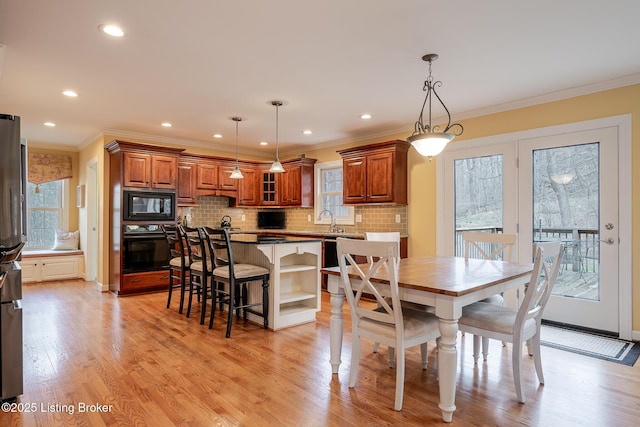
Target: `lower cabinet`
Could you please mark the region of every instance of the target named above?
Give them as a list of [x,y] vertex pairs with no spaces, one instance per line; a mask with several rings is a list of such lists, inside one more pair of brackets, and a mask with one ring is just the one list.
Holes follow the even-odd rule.
[[167,290],[169,285],[170,272],[168,270],[161,270],[123,274],[121,278],[120,288],[116,291],[118,295],[125,295],[129,293],[136,293],[150,291]]
[[19,262],[22,270],[22,279],[23,283],[80,278],[82,273],[83,256],[81,251],[76,254],[68,255],[38,255],[34,256],[24,254],[21,261]]
[[[320,239],[314,241],[302,242],[303,241],[271,244],[253,243],[234,243],[234,256],[237,262],[245,262],[270,268],[269,305],[269,328],[275,330],[297,325],[316,321],[316,314],[320,309],[321,300],[320,295],[320,272],[322,261],[322,243]],[[249,299],[253,301],[259,301],[261,290],[259,286],[253,286]],[[249,315],[249,319],[261,324],[261,319],[257,317],[253,318]]]

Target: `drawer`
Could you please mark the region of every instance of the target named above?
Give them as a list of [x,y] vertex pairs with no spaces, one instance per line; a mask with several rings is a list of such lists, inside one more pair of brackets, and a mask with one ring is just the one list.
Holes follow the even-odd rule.
[[126,274],[122,276],[122,291],[150,289],[168,289],[169,281],[169,270],[160,270],[156,271],[146,272]]

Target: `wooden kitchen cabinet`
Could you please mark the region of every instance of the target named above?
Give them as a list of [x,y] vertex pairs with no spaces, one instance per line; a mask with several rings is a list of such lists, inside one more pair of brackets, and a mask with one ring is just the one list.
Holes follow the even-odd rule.
[[218,189],[218,165],[211,163],[199,163],[197,166],[197,171],[196,188],[199,190],[214,190]]
[[407,154],[410,144],[400,140],[390,141],[337,151],[343,158],[343,204],[407,204]]
[[262,175],[256,168],[240,168],[244,178],[238,180],[238,196],[235,200],[235,206],[258,206],[260,202],[260,196],[258,179]]
[[[105,145],[105,149],[109,154],[109,247],[109,289],[118,295],[141,292],[166,290],[168,286],[168,270],[138,271],[123,274],[124,256],[124,244],[123,227],[128,224],[144,225],[152,221],[135,221],[124,218],[123,211],[123,200],[127,190],[145,190],[149,192],[176,193],[179,188],[183,200],[192,201],[194,196],[191,181],[196,161],[184,161],[178,166],[178,160],[184,149],[178,148],[153,146],[123,141],[115,140]],[[157,221],[151,224],[160,225]]]
[[150,189],[176,189],[177,157],[136,152],[123,152],[123,183],[125,187],[143,188]]
[[315,159],[301,158],[295,159],[283,162],[284,172],[280,175],[280,179],[278,184],[279,192],[279,200],[280,206],[313,207],[315,190],[314,187],[314,169]]
[[177,181],[176,200],[178,206],[190,206],[197,205],[196,183],[196,176],[197,164],[192,162],[187,162],[179,161],[178,164]]
[[279,206],[278,189],[278,183],[279,173],[273,173],[263,169],[260,173],[261,177],[260,184],[261,188],[260,193],[260,205],[265,206]]
[[238,179],[233,179],[229,177],[233,171],[236,164],[229,162],[219,165],[218,170],[218,189],[222,192],[237,192],[238,188]]

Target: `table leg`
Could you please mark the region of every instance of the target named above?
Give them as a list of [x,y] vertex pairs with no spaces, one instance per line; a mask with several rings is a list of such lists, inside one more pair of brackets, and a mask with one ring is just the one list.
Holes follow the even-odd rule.
[[440,400],[439,407],[442,412],[442,418],[444,422],[451,422],[453,414],[456,408],[455,403],[456,382],[457,368],[457,350],[456,346],[458,327],[458,320],[450,320],[440,319],[439,326],[441,335],[438,356],[438,365]]
[[332,373],[338,373],[341,362],[341,357],[343,333],[343,328],[344,322],[342,313],[344,302],[344,294],[336,294],[332,293],[330,298],[331,304],[330,331],[330,362],[332,366]]

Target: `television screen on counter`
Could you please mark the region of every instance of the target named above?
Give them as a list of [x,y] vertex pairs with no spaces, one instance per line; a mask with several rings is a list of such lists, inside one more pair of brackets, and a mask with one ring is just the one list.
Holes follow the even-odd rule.
[[286,219],[284,211],[258,211],[257,217],[258,221],[258,228],[263,229],[284,229],[286,224]]

